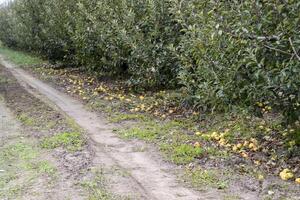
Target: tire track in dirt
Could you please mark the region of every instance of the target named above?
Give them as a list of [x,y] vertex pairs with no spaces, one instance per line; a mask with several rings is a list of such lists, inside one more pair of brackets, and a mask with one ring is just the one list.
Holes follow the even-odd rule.
[[89,137],[92,141],[95,151],[95,157],[93,161],[94,166],[103,166],[108,169],[116,167],[122,171],[126,172],[127,176],[121,178],[112,174],[112,188],[117,192],[125,194],[134,194],[137,199],[157,199],[162,200],[166,199],[170,200],[177,199],[182,200],[221,199],[219,194],[215,192],[204,192],[200,194],[197,192],[180,184],[177,180],[175,173],[176,166],[163,162],[159,155],[153,150],[141,152],[135,152],[137,146],[146,144],[139,142],[124,141],[116,136],[112,131],[114,127],[105,120],[103,116],[100,116],[92,112],[87,111],[82,103],[61,92],[60,92],[32,76],[23,70],[6,61],[1,59],[3,65],[8,68],[26,90],[48,103],[55,105],[63,111],[67,115],[75,120],[77,124],[87,131]]
[[[11,96],[12,93],[19,94],[23,97],[18,101],[16,101],[19,106],[15,105],[17,109],[28,105],[28,95],[24,93],[24,89],[20,90],[21,86],[17,87],[8,87],[1,90],[1,87],[6,87],[4,83],[0,83],[0,200],[13,199],[36,200],[45,199],[50,200],[65,199],[82,200],[86,199],[82,189],[76,185],[77,181],[73,175],[76,174],[68,171],[61,166],[62,162],[57,161],[50,152],[41,150],[37,144],[38,140],[35,135],[35,131],[29,128],[24,126],[16,116],[16,110],[12,109],[14,99],[14,95]],[[2,75],[2,66],[0,66],[0,80]],[[26,151],[26,156],[24,157],[20,155]],[[30,95],[32,97],[32,101],[37,100]],[[13,173],[17,176],[12,176]]]
[[0,94],[0,146],[2,146],[5,141],[6,138],[10,138],[17,137],[18,135],[19,130],[19,126],[20,126],[14,118],[13,115],[6,106],[5,107],[3,100],[2,102],[2,97]]

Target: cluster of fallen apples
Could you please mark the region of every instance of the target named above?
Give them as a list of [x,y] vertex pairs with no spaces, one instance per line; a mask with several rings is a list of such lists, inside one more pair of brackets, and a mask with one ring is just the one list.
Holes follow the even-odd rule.
[[[294,178],[294,175],[292,171],[288,169],[284,169],[284,170],[279,173],[281,174],[279,174],[282,180],[289,180]],[[300,184],[300,178],[296,178],[295,181],[296,183]]]
[[[247,140],[242,143],[234,144],[230,144],[225,138],[228,133],[230,130],[228,129],[221,133],[214,132],[210,134],[208,133],[206,134],[199,131],[195,133],[195,135],[209,138],[218,142],[219,146],[227,148],[232,150],[233,152],[238,153],[244,158],[249,158],[247,152],[243,149],[247,149],[254,152],[259,150],[259,147],[258,142],[255,138],[251,138],[249,141]],[[282,180],[287,181],[292,179],[295,178],[295,183],[300,184],[300,177],[296,179],[294,173],[289,169],[283,169],[285,170],[281,171],[279,175]],[[193,147],[201,147],[201,145],[199,142],[195,142]],[[261,161],[255,160],[254,159],[254,164],[259,165]],[[264,178],[261,174],[258,178],[261,180]]]

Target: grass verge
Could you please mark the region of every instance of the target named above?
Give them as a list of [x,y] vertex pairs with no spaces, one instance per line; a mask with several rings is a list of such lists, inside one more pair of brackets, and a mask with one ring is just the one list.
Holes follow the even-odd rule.
[[43,148],[50,149],[54,149],[60,147],[62,147],[70,151],[81,151],[85,144],[85,141],[81,133],[75,132],[66,132],[64,133],[60,133],[53,136],[44,138],[41,143],[41,145]]
[[26,53],[19,51],[12,50],[7,48],[0,45],[0,54],[4,55],[6,57],[11,61],[18,65],[27,66],[31,65],[35,65],[42,64],[44,61],[36,56]]
[[27,190],[29,188],[36,183],[38,179],[44,176],[48,176],[48,184],[50,184],[54,179],[55,181],[57,169],[52,165],[50,161],[44,159],[40,152],[41,152],[37,145],[26,139],[18,137],[20,138],[12,140],[7,140],[8,144],[7,144],[0,148],[0,170],[1,168],[0,177],[0,199],[16,199],[22,196]]

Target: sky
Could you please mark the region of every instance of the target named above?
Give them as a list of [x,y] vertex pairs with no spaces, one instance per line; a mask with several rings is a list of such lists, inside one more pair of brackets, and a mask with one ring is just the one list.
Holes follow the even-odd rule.
[[8,0],[0,0],[0,4],[4,3],[4,2]]

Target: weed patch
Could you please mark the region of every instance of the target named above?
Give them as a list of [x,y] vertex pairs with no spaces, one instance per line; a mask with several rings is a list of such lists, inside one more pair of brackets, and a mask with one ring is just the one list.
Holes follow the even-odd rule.
[[135,127],[127,129],[118,131],[119,134],[123,137],[129,139],[136,138],[148,141],[153,141],[157,138],[158,134],[157,130],[156,130],[152,128],[144,128]]
[[204,150],[203,149],[199,147],[195,147],[191,145],[186,144],[176,145],[163,144],[162,146],[161,144],[161,150],[170,156],[171,161],[177,164],[187,164],[191,162],[196,158],[198,158],[202,156],[204,152]]
[[80,184],[87,191],[89,195],[88,200],[130,200],[126,197],[122,197],[112,194],[107,188],[108,181],[104,178],[104,175],[102,170],[97,170],[95,173],[95,177],[94,179],[90,181],[86,181]]
[[82,149],[86,142],[81,133],[75,132],[65,132],[67,133],[62,133],[55,135],[51,137],[46,138],[42,140],[41,145],[43,148],[50,149],[54,149],[60,147],[62,147],[68,150],[73,151],[78,151]]
[[122,114],[118,114],[110,117],[110,122],[117,123],[117,122],[128,121],[145,121],[149,120],[145,115],[141,114],[134,114],[120,113]]
[[22,142],[20,142],[13,145],[10,145],[4,148],[0,153],[0,164],[1,164],[8,161],[12,162],[14,160],[19,160],[17,159],[26,160],[31,160],[37,157],[37,152],[32,148],[33,147]]
[[191,182],[193,186],[197,188],[204,189],[208,187],[213,187],[219,189],[225,189],[229,186],[228,185],[229,180],[226,180],[226,175],[220,172],[220,170],[210,169],[202,169],[198,168],[200,169],[190,169],[186,170],[185,177],[185,178]]
[[24,192],[41,176],[46,175],[52,179],[56,172],[56,167],[52,166],[50,162],[41,158],[40,150],[32,143],[28,140],[23,139],[22,137],[22,141],[16,141],[21,139],[21,137],[15,141],[15,144],[7,144],[0,148],[0,170],[1,168],[0,177],[0,199],[17,199],[22,196],[23,192]]
[[58,171],[57,170],[50,162],[46,161],[41,161],[39,162],[38,162],[34,165],[33,166],[34,170],[35,169],[40,173],[46,174],[50,176],[56,175],[54,174]]
[[31,117],[23,113],[18,116],[17,117],[19,121],[21,121],[24,125],[29,126],[34,126],[35,124],[35,120]]

